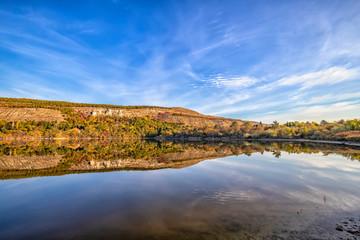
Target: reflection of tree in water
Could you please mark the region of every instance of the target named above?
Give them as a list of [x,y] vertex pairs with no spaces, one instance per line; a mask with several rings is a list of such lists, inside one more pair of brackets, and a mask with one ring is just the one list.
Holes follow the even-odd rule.
[[36,142],[14,143],[0,143],[0,156],[9,155],[27,155],[25,156],[42,155],[40,156],[57,154],[65,155],[65,159],[74,157],[77,153],[86,159],[98,159],[109,160],[121,157],[142,158],[146,159],[168,153],[173,152],[180,152],[190,148],[201,149],[208,151],[214,151],[218,152],[225,151],[229,151],[234,155],[239,155],[243,154],[250,155],[255,152],[261,152],[268,151],[273,152],[274,157],[281,157],[281,152],[296,153],[317,153],[321,152],[325,155],[334,154],[338,154],[344,156],[349,159],[360,161],[360,148],[330,144],[304,143],[280,143],[240,142],[235,143],[199,142],[174,142],[146,141],[135,139],[128,139],[130,140],[116,141],[66,142],[67,143],[51,142]]
[[[288,143],[282,142],[278,143],[270,142],[263,143],[257,142],[175,142],[147,141],[132,139],[117,141],[100,141],[68,142],[64,143],[58,142],[37,142],[15,143],[0,143],[0,157],[23,156],[33,156],[62,155],[62,162],[55,168],[44,170],[32,170],[31,175],[37,171],[40,175],[46,171],[56,173],[70,171],[71,167],[75,165],[81,164],[95,160],[110,161],[121,159],[130,159],[154,160],[158,162],[167,162],[167,155],[172,154],[173,161],[177,157],[183,161],[189,161],[194,159],[196,154],[196,158],[202,160],[219,157],[244,154],[249,156],[253,153],[257,152],[262,153],[265,151],[270,152],[277,158],[281,157],[281,152],[286,152],[294,154],[304,153],[308,154],[321,152],[325,154],[336,154],[344,156],[352,160],[356,160],[360,161],[360,148],[332,144],[302,143]],[[11,178],[12,174],[16,174],[5,169],[0,170],[0,178]],[[31,171],[26,171],[23,175],[29,175]],[[324,195],[323,201],[326,202],[326,196]],[[185,155],[189,157],[184,160]]]
[[281,155],[281,151],[273,151],[273,155],[277,158],[279,158]]

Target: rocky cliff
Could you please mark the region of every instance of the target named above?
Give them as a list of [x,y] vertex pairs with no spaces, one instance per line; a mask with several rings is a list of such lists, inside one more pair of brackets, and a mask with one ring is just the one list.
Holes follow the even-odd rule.
[[[200,128],[206,126],[214,128],[217,125],[223,128],[229,128],[234,121],[238,122],[240,126],[245,122],[240,120],[204,115],[199,113],[188,109],[176,107],[172,108],[154,108],[132,109],[101,108],[87,107],[77,107],[73,109],[79,113],[85,116],[107,116],[126,117],[130,118],[137,117],[146,117],[159,119],[167,122],[185,124],[183,125]],[[250,122],[251,125],[256,125],[256,122]]]

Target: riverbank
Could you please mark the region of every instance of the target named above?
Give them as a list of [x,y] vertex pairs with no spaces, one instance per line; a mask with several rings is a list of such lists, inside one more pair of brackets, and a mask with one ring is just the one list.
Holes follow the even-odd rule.
[[99,138],[83,137],[56,138],[48,137],[24,137],[26,138],[12,137],[0,138],[0,142],[5,142],[12,141],[10,142],[43,141],[82,141],[101,140],[105,141],[124,140],[148,140],[165,141],[169,141],[198,142],[246,142],[244,141],[253,142],[294,142],[307,143],[305,142],[314,143],[333,144],[353,146],[360,146],[360,142],[343,141],[329,140],[324,140],[302,139],[288,139],[266,138],[253,139],[249,138],[227,137],[196,137],[192,136],[184,137],[176,137],[169,136],[165,137],[154,137],[132,138],[108,137],[97,137]]

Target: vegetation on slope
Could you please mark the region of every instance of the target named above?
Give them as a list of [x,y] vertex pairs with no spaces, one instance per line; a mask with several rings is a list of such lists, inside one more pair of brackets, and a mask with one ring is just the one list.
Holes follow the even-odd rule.
[[83,106],[87,106],[119,108],[151,108],[147,106],[122,106],[95,104],[86,104],[52,101],[48,101],[24,99],[0,98],[0,107],[24,107],[47,108],[59,110],[64,114],[66,120],[61,122],[53,121],[12,121],[0,120],[0,138],[15,138],[19,139],[40,138],[93,138],[97,139],[120,138],[144,138],[148,137],[173,138],[179,138],[196,137],[209,140],[215,140],[220,138],[243,139],[276,138],[299,138],[319,140],[337,140],[360,141],[360,123],[359,119],[349,120],[342,120],[330,123],[324,120],[319,123],[313,122],[289,122],[285,124],[280,124],[276,121],[272,124],[268,124],[233,121],[230,126],[224,127],[226,125],[218,124],[211,127],[206,125],[199,127],[190,126],[180,123],[175,123],[167,122],[166,118],[139,117],[99,116],[91,116],[83,114],[74,110],[75,107]]

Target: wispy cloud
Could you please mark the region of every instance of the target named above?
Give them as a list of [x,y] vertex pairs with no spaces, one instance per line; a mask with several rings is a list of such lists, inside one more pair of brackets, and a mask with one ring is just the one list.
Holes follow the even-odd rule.
[[354,79],[354,77],[359,77],[359,71],[356,69],[348,69],[341,67],[336,66],[331,68],[315,72],[308,73],[301,75],[297,75],[283,78],[278,81],[278,85],[294,85],[299,84],[302,86],[301,89],[302,90],[320,85],[330,84],[330,85],[342,82],[348,80]]
[[201,78],[202,77],[196,76],[192,73],[191,72],[191,76],[197,80],[199,82],[192,85],[195,87],[206,87],[227,88],[245,88],[251,86],[255,84],[259,81],[258,79],[247,76],[242,76],[223,73],[220,73]]
[[235,88],[242,87],[247,87],[253,85],[257,82],[257,79],[246,76],[224,76],[223,74],[219,74],[207,80],[211,85],[219,88],[220,87],[237,87]]

